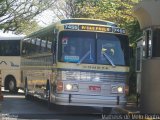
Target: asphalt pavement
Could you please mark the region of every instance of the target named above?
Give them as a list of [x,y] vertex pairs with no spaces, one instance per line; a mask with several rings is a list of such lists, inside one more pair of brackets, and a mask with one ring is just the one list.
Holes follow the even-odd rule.
[[[19,91],[19,93],[17,94],[11,94],[7,91],[3,91],[4,99],[0,104],[1,111],[0,112],[0,120],[45,120],[103,120],[116,120],[120,119],[123,120],[123,119],[127,120],[131,120],[131,116],[127,116],[128,112],[127,110],[117,109],[112,109],[111,113],[109,115],[108,113],[102,114],[102,110],[101,108],[93,107],[72,107],[56,106],[52,106],[51,109],[48,109],[47,103],[38,99],[26,100],[23,91]],[[127,107],[127,108],[132,110],[134,105],[130,104]]]
[[15,95],[11,94],[7,93],[9,92],[4,92],[4,99],[1,103],[1,119],[4,120],[26,120],[30,119],[39,120],[41,119],[46,120],[50,119],[55,120],[94,120],[98,120],[102,119],[102,112],[100,108],[84,107],[62,107],[64,106],[58,107],[52,106],[52,109],[48,109],[47,104],[46,102],[38,100],[26,100],[23,93],[19,93]]

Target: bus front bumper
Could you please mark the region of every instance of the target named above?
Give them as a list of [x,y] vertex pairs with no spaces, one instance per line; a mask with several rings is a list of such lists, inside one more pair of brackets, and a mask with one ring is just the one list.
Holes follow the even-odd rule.
[[126,100],[124,96],[99,96],[91,95],[89,96],[85,95],[81,95],[65,94],[57,94],[54,101],[55,101],[55,104],[62,105],[78,106],[87,106],[102,107],[124,107],[126,103]]

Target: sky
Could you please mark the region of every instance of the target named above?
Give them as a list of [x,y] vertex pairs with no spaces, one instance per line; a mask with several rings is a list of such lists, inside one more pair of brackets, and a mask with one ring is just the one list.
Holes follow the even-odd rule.
[[46,10],[39,15],[35,17],[36,20],[41,27],[45,27],[49,25],[54,22],[58,21],[59,20],[58,17],[56,17],[55,13],[53,11],[49,10]]
[[[60,20],[54,15],[53,11],[49,10],[47,10],[45,11],[36,17],[35,18],[35,19],[41,27],[45,27],[49,25],[54,22]],[[24,36],[22,35],[16,35],[11,32],[2,33],[4,32],[1,30],[0,31],[0,37],[8,37],[8,36],[13,37]]]
[[41,27],[43,27],[47,26],[53,22],[54,20],[55,15],[54,15],[53,11],[49,10],[47,10],[43,12],[39,15],[35,17],[36,20]]
[[0,29],[0,37],[20,37],[25,35],[16,35],[11,32],[12,31],[3,33],[2,29],[1,31]]

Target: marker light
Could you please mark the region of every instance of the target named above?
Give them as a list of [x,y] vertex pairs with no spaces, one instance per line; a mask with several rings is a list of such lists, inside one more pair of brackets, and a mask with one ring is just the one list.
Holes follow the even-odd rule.
[[129,93],[129,86],[127,84],[125,87],[125,94],[128,95]]

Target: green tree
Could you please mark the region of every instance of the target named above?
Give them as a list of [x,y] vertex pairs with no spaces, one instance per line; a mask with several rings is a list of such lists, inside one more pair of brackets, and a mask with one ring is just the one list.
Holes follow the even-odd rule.
[[23,26],[21,25],[33,23],[33,21],[32,21],[34,17],[50,7],[54,4],[56,0],[23,0],[1,0],[0,3],[0,29],[4,31],[16,31],[20,28]]
[[36,31],[42,28],[38,25],[37,21],[33,20],[31,21],[24,21],[20,23],[20,27],[15,31],[15,34],[20,34],[22,33],[26,35],[32,34],[31,33]]
[[[132,14],[132,8],[137,4],[139,0],[66,0],[67,7],[67,11],[69,11],[70,15],[68,15],[72,18],[81,18],[79,17],[101,19],[115,22],[116,23],[121,27],[125,27],[128,32],[131,42],[135,41],[140,35],[142,33],[138,33],[140,32],[139,25],[136,19]],[[137,31],[136,33],[134,32]]]

